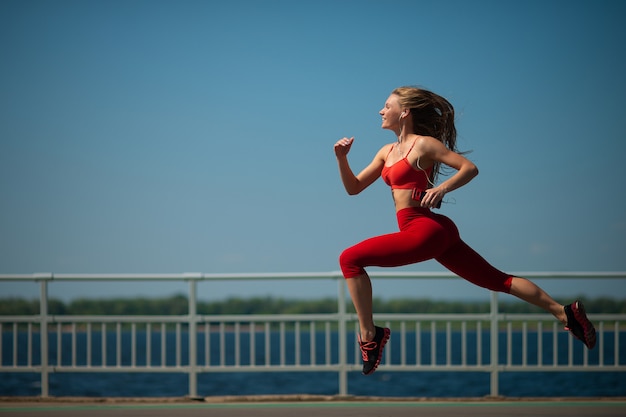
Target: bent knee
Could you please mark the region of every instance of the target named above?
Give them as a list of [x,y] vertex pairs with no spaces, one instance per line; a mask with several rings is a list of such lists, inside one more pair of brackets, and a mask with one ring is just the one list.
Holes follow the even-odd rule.
[[491,281],[485,282],[484,285],[477,284],[484,287],[492,291],[505,293],[509,294],[511,292],[511,288],[513,279],[513,276],[507,276]]
[[344,250],[339,257],[339,264],[343,275],[346,279],[350,278],[354,278],[359,276],[365,273],[364,267],[360,265],[357,257],[355,256],[354,251],[349,248]]

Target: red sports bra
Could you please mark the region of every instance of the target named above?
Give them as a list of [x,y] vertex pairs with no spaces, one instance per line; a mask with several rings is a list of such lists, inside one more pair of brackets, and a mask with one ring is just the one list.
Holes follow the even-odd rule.
[[[409,189],[426,190],[428,187],[428,178],[432,169],[432,167],[426,170],[420,170],[413,167],[405,155],[405,157],[390,166],[384,165],[381,174],[381,176],[387,185],[391,186],[392,189]],[[415,143],[414,142],[406,155],[408,155],[412,149]],[[396,145],[394,143],[389,152],[390,153]]]

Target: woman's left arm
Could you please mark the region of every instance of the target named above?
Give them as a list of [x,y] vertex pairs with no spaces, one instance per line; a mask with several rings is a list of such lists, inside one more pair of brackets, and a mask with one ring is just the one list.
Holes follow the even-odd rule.
[[428,190],[422,202],[423,206],[433,207],[442,199],[445,194],[461,187],[470,182],[479,172],[475,164],[463,156],[455,152],[450,150],[441,142],[433,138],[423,138],[421,149],[422,153],[429,159],[449,166],[457,170],[455,174],[435,187]]

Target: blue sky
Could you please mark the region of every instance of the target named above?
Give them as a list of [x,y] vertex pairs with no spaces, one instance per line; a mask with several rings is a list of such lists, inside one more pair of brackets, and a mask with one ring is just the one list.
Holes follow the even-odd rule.
[[[357,138],[349,158],[355,172],[365,166],[382,145],[395,139],[380,127],[379,110],[393,87],[417,84],[447,97],[456,108],[459,145],[478,166],[481,174],[467,186],[450,194],[441,211],[455,220],[465,240],[499,268],[509,271],[626,271],[626,165],[625,105],[626,89],[626,3],[619,1],[225,1],[3,1],[0,9],[0,273],[56,273],[309,272],[338,270],[337,258],[342,249],[365,238],[397,229],[390,192],[380,180],[359,196],[348,197],[341,186],[332,147],[343,135]],[[97,284],[51,285],[51,295],[71,297],[118,295],[167,295],[177,290],[168,284]],[[416,285],[375,282],[377,294],[431,296],[442,295],[439,285]],[[580,281],[554,286],[564,292],[626,294],[624,282],[597,283]],[[266,295],[283,286],[250,284],[228,289],[226,283],[212,294]],[[0,291],[6,295],[37,295],[35,284],[2,283]],[[303,292],[298,285],[285,285],[287,296],[334,294],[335,286],[317,287]],[[458,279],[444,294],[461,297],[476,289]],[[440,271],[441,266],[428,261],[407,270]]]

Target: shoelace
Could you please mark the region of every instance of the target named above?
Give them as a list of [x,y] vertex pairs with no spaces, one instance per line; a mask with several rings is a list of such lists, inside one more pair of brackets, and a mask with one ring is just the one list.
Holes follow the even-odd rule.
[[366,342],[362,342],[359,340],[360,349],[361,351],[362,359],[367,362],[369,359],[368,352],[376,349],[378,345],[375,341]]

